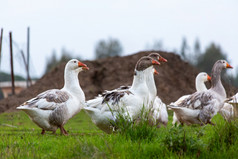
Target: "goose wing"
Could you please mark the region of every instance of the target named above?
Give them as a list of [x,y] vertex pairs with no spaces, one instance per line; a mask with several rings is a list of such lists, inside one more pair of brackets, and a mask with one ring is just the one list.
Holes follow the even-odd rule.
[[69,99],[70,98],[70,94],[68,92],[56,89],[51,89],[53,90],[48,90],[44,92],[41,93],[34,98],[31,99],[25,102],[16,109],[23,109],[38,108],[44,110],[53,110],[58,107],[62,105],[66,105],[66,103]]

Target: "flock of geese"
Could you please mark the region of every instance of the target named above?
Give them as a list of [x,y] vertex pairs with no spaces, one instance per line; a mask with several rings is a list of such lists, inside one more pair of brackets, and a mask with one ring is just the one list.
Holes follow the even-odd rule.
[[[173,119],[173,124],[197,124],[201,125],[208,124],[213,124],[211,120],[218,112],[227,120],[231,120],[234,115],[234,110],[233,105],[229,104],[228,101],[225,90],[220,79],[222,69],[233,68],[224,60],[218,60],[212,68],[211,77],[206,73],[202,72],[197,75],[195,83],[196,88],[196,92],[190,95],[183,96],[176,101],[166,106],[158,96],[154,78],[154,74],[158,74],[155,68],[156,65],[167,62],[167,60],[157,53],[152,53],[147,56],[141,57],[137,62],[134,72],[133,80],[131,86],[122,86],[116,89],[109,91],[105,91],[92,100],[85,101],[85,95],[79,84],[78,76],[79,72],[89,70],[87,65],[75,59],[69,60],[65,67],[64,74],[64,87],[61,89],[54,89],[48,90],[25,102],[17,108],[26,112],[33,122],[39,126],[42,130],[41,134],[43,134],[47,131],[52,131],[54,134],[59,127],[62,135],[67,135],[68,134],[64,127],[68,120],[78,113],[83,109],[91,118],[93,123],[100,129],[107,133],[111,133],[114,129],[112,123],[117,121],[119,113],[126,117],[132,121],[138,120],[142,109],[150,111],[149,116],[152,125],[159,127],[162,123],[165,127],[168,122],[168,117],[167,108],[174,112]],[[238,97],[238,93],[229,99],[229,103],[236,103]],[[211,81],[211,88],[207,90],[205,83],[207,81]]]

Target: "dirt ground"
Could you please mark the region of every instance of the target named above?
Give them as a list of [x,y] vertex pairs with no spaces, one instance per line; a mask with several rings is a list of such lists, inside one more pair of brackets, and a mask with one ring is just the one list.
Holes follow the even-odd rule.
[[[137,60],[143,56],[148,55],[152,51],[140,52],[132,55],[120,57],[113,57],[92,61],[82,61],[87,64],[90,69],[91,70],[79,73],[79,81],[82,88],[85,94],[87,100],[95,97],[104,90],[111,90],[118,87],[122,85],[131,85],[133,77],[134,68]],[[178,99],[181,95],[189,94],[195,92],[195,78],[199,71],[188,63],[181,60],[179,56],[173,53],[163,52],[158,51],[161,55],[169,61],[161,65],[156,68],[159,73],[160,74],[155,76],[155,81],[156,83],[158,96],[167,104]],[[63,84],[64,76],[63,77],[65,63],[60,65],[50,72],[45,75],[40,79],[34,85],[27,89],[22,91],[19,95],[9,97],[0,101],[0,112],[15,110],[15,108],[27,100],[46,90],[56,88],[62,88]],[[228,97],[236,93],[237,89],[228,84],[224,84]]]

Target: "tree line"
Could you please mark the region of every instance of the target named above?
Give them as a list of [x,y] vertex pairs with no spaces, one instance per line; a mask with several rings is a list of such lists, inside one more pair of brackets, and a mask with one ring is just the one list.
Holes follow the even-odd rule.
[[[174,52],[180,55],[183,60],[188,62],[192,65],[199,69],[201,71],[207,72],[209,74],[211,73],[211,69],[213,65],[216,61],[220,59],[224,59],[228,61],[229,62],[228,56],[227,55],[218,44],[212,43],[211,43],[206,47],[204,51],[202,51],[201,46],[199,39],[196,39],[192,47],[188,45],[188,43],[185,37],[182,40],[181,45],[179,51],[178,51],[174,49],[173,53]],[[118,39],[114,38],[110,38],[106,39],[100,40],[96,43],[95,48],[95,59],[99,59],[108,57],[117,56],[121,56],[122,54],[123,48],[121,43]],[[72,52],[67,50],[63,47],[61,51],[61,56],[59,57],[56,56],[56,52],[54,49],[50,57],[47,58],[46,66],[45,69],[45,73],[49,72],[50,71],[55,67],[61,63],[66,62],[70,59],[74,58],[81,59],[80,57],[72,57]],[[145,50],[149,51],[150,50],[167,50],[163,48],[163,44],[161,40],[158,41],[153,41],[155,42],[151,45],[147,45],[145,49]],[[232,85],[238,87],[238,71],[235,75],[227,74],[225,72],[225,77],[226,77],[231,80]]]

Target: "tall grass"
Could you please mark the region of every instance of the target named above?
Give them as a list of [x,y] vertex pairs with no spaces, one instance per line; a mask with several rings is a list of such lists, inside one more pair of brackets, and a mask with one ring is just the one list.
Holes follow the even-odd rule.
[[150,126],[150,120],[151,122],[150,115],[150,110],[145,109],[145,106],[143,106],[141,112],[138,117],[138,118],[134,120],[132,119],[131,118],[127,111],[122,109],[117,112],[116,115],[117,113],[116,121],[111,121],[115,127],[117,131],[118,132],[122,135],[126,137],[126,139],[130,139],[132,141],[139,141],[144,140],[148,142],[152,141],[156,136],[158,134],[157,129],[155,126]]
[[140,114],[140,122],[132,122],[127,118],[119,119],[117,123],[118,133],[108,134],[104,133],[100,130],[92,123],[90,118],[83,112],[81,112],[69,121],[65,126],[66,130],[69,132],[69,136],[61,136],[58,130],[55,136],[51,132],[47,132],[44,136],[40,134],[41,130],[29,119],[25,113],[21,112],[14,112],[12,113],[5,113],[0,115],[0,158],[55,158],[59,159],[64,158],[217,158],[237,158],[238,146],[238,125],[236,120],[228,123],[218,114],[212,121],[217,124],[215,126],[207,125],[202,127],[200,126],[188,126],[172,127],[172,117],[169,115],[169,123],[167,127],[158,128],[149,125],[148,112]]

